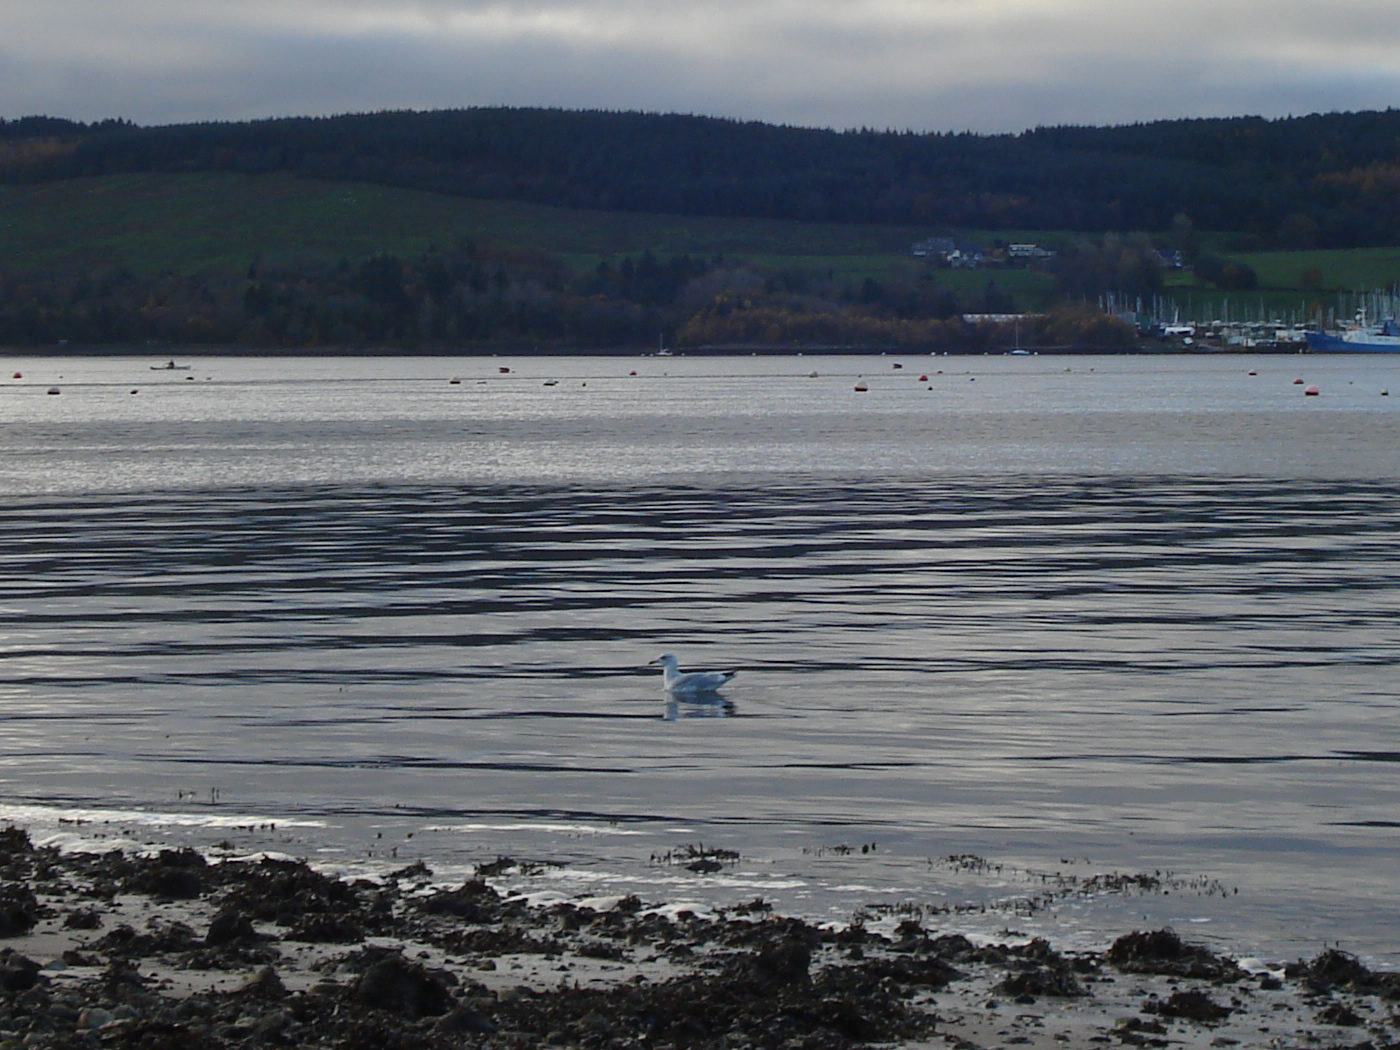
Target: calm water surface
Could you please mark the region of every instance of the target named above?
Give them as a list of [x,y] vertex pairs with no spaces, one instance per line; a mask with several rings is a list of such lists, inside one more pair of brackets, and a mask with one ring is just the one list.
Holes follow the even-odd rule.
[[[153,372],[147,359],[5,359],[0,387],[0,528],[0,814],[52,842],[228,843],[235,850],[275,849],[357,871],[424,859],[446,880],[499,853],[556,864],[514,883],[533,892],[734,904],[760,895],[809,918],[848,920],[857,909],[977,909],[928,921],[972,932],[1044,932],[1064,944],[1101,945],[1130,927],[1166,924],[1239,951],[1286,959],[1337,941],[1377,963],[1400,966],[1400,909],[1393,878],[1399,840],[1400,400],[1400,360],[1228,356],[1219,358],[195,359],[191,371]],[[739,668],[726,707],[665,704],[648,659],[666,649],[693,667]],[[718,874],[696,874],[660,858],[699,843],[740,854]],[[1113,876],[1143,873],[1171,892],[1126,892]]]

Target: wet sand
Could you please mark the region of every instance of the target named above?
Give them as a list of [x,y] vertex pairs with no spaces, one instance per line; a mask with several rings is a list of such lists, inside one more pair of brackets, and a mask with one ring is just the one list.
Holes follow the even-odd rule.
[[824,1050],[871,1044],[919,1047],[1400,1047],[1400,974],[1371,972],[1346,952],[1332,951],[1279,968],[1215,954],[1168,931],[1127,931],[1095,952],[1061,952],[1045,941],[1008,935],[1004,943],[985,943],[907,921],[879,932],[862,926],[814,926],[751,901],[705,914],[630,897],[588,899],[538,906],[492,886],[516,861],[485,862],[471,881],[445,888],[419,863],[381,880],[343,880],[285,857],[210,858],[193,851],[70,853],[34,847],[22,828],[0,831],[0,1050],[11,1047],[217,1048],[268,1047],[406,1048],[645,1047]]

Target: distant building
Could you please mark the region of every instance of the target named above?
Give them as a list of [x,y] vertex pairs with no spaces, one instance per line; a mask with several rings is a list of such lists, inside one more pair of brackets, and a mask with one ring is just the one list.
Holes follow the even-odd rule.
[[1034,320],[1043,315],[1026,313],[965,313],[961,315],[963,322],[971,325],[984,324],[997,324],[1002,325]]
[[1033,243],[1012,243],[1007,246],[1006,257],[1010,263],[1024,265],[1044,262],[1055,257],[1056,253],[1052,250],[1045,248]]
[[950,237],[933,237],[912,245],[911,254],[917,258],[927,258],[942,261],[946,259],[950,253],[956,251],[957,247],[955,240]]
[[945,261],[950,268],[975,269],[980,267],[982,260],[982,254],[979,248],[961,247],[949,252]]
[[966,243],[960,244],[952,237],[934,237],[911,245],[911,254],[916,258],[924,259],[936,265],[952,268],[969,269],[976,269],[982,264],[983,256],[981,246]]

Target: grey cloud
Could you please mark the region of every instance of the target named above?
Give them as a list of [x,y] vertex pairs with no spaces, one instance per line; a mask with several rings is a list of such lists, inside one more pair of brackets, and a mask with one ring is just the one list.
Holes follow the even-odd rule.
[[88,119],[118,115],[149,122],[495,104],[682,111],[823,126],[1010,131],[1050,123],[1114,123],[1170,117],[1385,107],[1400,98],[1400,28],[1387,2],[1344,0],[1323,10],[1315,3],[1197,0],[1126,7],[1106,0],[717,0],[702,4],[677,0],[403,0],[245,0],[238,4],[158,0],[0,0],[0,94],[8,117],[40,112]]

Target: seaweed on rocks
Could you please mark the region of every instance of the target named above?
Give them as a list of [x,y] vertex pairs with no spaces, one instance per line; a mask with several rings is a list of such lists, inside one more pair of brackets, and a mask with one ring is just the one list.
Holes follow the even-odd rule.
[[93,930],[100,928],[102,924],[102,914],[96,907],[77,908],[67,914],[64,921],[64,928],[70,929]]
[[389,890],[364,881],[350,882],[316,871],[304,862],[264,858],[254,863],[230,862],[217,867],[222,880],[232,886],[224,900],[226,906],[237,907],[253,919],[290,927],[308,915],[354,913],[369,931],[392,926]]
[[1107,961],[1122,972],[1160,975],[1222,982],[1240,980],[1247,976],[1232,959],[1214,954],[1204,946],[1186,943],[1170,928],[1151,932],[1135,932],[1118,937],[1106,953]]
[[400,953],[392,952],[383,954],[366,968],[353,988],[353,999],[360,1004],[412,1019],[442,1016],[452,1008],[453,1002],[449,984],[442,974],[431,972],[421,964],[405,959]]
[[31,861],[34,848],[28,833],[22,829],[14,826],[9,826],[0,831],[0,871],[8,878],[20,877],[24,872],[24,865]]
[[1143,1007],[1145,1012],[1207,1024],[1218,1022],[1228,1017],[1232,1012],[1231,1008],[1215,1003],[1206,992],[1199,989],[1178,990],[1164,1001],[1152,1000]]
[[311,943],[324,943],[349,944],[362,942],[366,935],[365,927],[353,918],[324,914],[303,915],[285,935],[287,940]]
[[940,989],[966,975],[938,957],[904,958],[870,960],[862,965],[863,971],[880,979],[893,981],[901,985]]
[[1088,994],[1079,981],[1073,964],[1057,952],[1042,938],[1035,938],[1027,944],[1007,949],[1005,963],[1011,970],[995,989],[999,993],[1014,996],[1020,1001],[1032,1000],[1039,997],[1074,998]]
[[110,957],[133,959],[152,955],[183,952],[192,950],[203,943],[196,935],[194,930],[183,922],[176,921],[167,923],[157,922],[149,933],[142,933],[125,923],[113,929],[88,947]]
[[426,914],[450,916],[460,920],[478,924],[496,921],[499,915],[499,894],[482,879],[467,881],[455,889],[444,889],[414,900],[412,905]]
[[618,986],[607,990],[577,989],[509,999],[497,1006],[496,1023],[504,1030],[557,1033],[562,1041],[587,1040],[588,1045],[626,1046],[644,1040],[647,1046],[685,1049],[727,1042],[762,1047],[800,1046],[812,1050],[841,1050],[855,1043],[916,1038],[934,1031],[935,1018],[912,1007],[883,980],[852,967],[824,970],[811,980],[752,982],[749,971],[739,968],[714,977],[689,976],[655,984]]
[[267,939],[258,934],[250,918],[235,907],[226,905],[212,919],[204,939],[205,946],[218,947],[239,944],[255,944]]
[[1288,965],[1284,970],[1287,977],[1300,981],[1317,994],[1328,994],[1336,989],[1361,994],[1375,994],[1390,1000],[1400,1000],[1400,973],[1373,973],[1353,954],[1337,949],[1328,949],[1309,962],[1299,961]]
[[32,889],[27,884],[20,882],[8,882],[0,886],[0,937],[15,937],[28,933],[38,922],[43,912],[38,900]]
[[1364,1019],[1354,1010],[1345,1004],[1337,1002],[1331,1002],[1318,1011],[1317,1018],[1319,1023],[1343,1027],[1356,1027],[1364,1024]]
[[[1236,966],[1163,931],[1120,938],[1107,954],[1058,952],[1044,939],[982,944],[906,920],[888,935],[860,926],[819,926],[756,907],[720,910],[715,917],[651,908],[635,897],[608,905],[565,902],[537,907],[475,879],[453,888],[434,888],[422,866],[410,866],[378,882],[341,880],[286,860],[227,861],[202,866],[181,856],[61,855],[47,847],[27,852],[16,838],[9,870],[30,874],[4,880],[39,923],[0,955],[0,1050],[29,1045],[56,1050],[246,1050],[277,1046],[327,1050],[521,1050],[554,1045],[590,1050],[845,1050],[868,1043],[906,1043],[936,1036],[949,1046],[982,1045],[1044,1014],[1100,1026],[1088,1041],[1166,1046],[1166,1030],[1188,1022],[1219,1026],[1217,1045],[1231,1045],[1250,1018],[1251,1000],[1271,1011],[1255,1017],[1282,1035],[1280,1005],[1298,1023],[1355,1026],[1374,1006],[1350,995],[1387,994],[1392,976],[1372,973],[1346,953],[1327,953],[1288,969],[1288,991],[1257,998],[1244,986],[1223,994],[1177,987],[1184,974],[1236,974]],[[204,885],[199,897],[176,899],[149,878],[163,869],[195,871]],[[993,994],[1017,1001],[1055,996],[1053,1010],[1000,1014]],[[1119,984],[1100,970],[1104,962],[1145,975]],[[1111,1012],[1140,1004],[1145,1014],[1113,1026]],[[365,936],[350,949],[325,936],[338,930]],[[1380,1047],[1388,1024],[1376,1016],[1369,1032]],[[312,931],[323,939],[288,943]]]
[[9,992],[20,992],[32,988],[39,982],[41,966],[36,962],[8,947],[0,951],[0,991]]
[[125,879],[125,888],[130,892],[143,893],[158,897],[179,900],[199,898],[206,890],[204,874],[208,867],[207,861],[193,849],[177,850],[163,850],[154,858],[145,861]]

